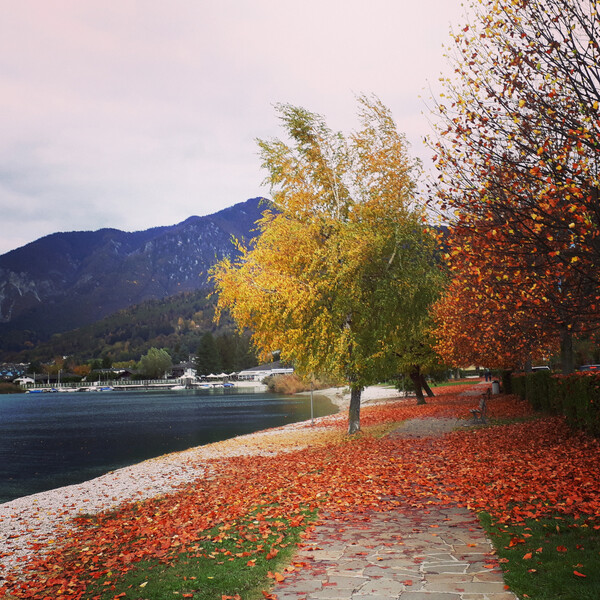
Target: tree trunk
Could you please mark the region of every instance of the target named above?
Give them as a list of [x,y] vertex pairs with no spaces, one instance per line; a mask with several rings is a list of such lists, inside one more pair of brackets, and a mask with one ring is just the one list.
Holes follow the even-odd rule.
[[573,341],[571,332],[567,329],[566,329],[561,332],[560,348],[561,364],[562,374],[567,375],[574,372],[574,362]]
[[360,430],[360,407],[362,388],[351,386],[351,396],[349,410],[349,419],[348,434],[352,435]]
[[422,376],[420,372],[420,366],[416,365],[410,373],[410,377],[415,387],[415,391],[417,400],[417,405],[421,405],[426,404],[422,389]]
[[422,388],[426,393],[428,397],[434,397],[435,395],[428,384],[425,377],[421,374],[421,380]]

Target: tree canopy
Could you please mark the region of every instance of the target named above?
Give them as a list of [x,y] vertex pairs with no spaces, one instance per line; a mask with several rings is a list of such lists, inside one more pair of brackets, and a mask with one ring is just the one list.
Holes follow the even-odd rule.
[[139,367],[141,372],[149,378],[156,379],[164,377],[166,372],[172,367],[172,361],[170,355],[166,350],[153,347],[149,349],[145,355],[141,357]]
[[228,308],[239,327],[251,329],[253,342],[266,358],[275,349],[304,376],[326,374],[348,382],[352,392],[349,433],[359,429],[360,392],[364,386],[397,373],[401,362],[409,363],[423,359],[424,331],[428,321],[428,308],[437,297],[442,272],[434,265],[435,238],[422,226],[423,210],[415,203],[415,183],[420,164],[409,156],[405,138],[397,130],[390,112],[378,99],[363,97],[358,98],[360,129],[348,136],[330,130],[322,117],[304,109],[285,104],[276,107],[288,140],[259,140],[259,149],[273,194],[274,209],[265,211],[258,225],[260,234],[250,248],[240,244],[240,257],[234,261],[222,260],[211,272],[218,294],[217,312]]
[[[452,304],[469,295],[481,317],[506,330],[552,333],[549,348],[561,341],[563,352],[563,371],[572,370],[571,340],[574,335],[588,332],[600,326],[600,213],[598,171],[600,164],[600,61],[598,39],[600,20],[596,2],[583,0],[471,0],[473,19],[454,36],[452,61],[454,75],[443,80],[444,92],[436,106],[437,119],[436,158],[440,173],[437,190],[441,208],[451,213],[454,229],[446,254],[455,277]],[[520,345],[509,347],[512,337],[507,335],[502,353],[510,364],[523,358]],[[453,327],[450,312],[440,329]]]
[[195,362],[197,375],[204,376],[211,374],[218,374],[222,369],[222,361],[216,345],[215,339],[211,332],[205,332],[202,337],[196,353],[196,358]]

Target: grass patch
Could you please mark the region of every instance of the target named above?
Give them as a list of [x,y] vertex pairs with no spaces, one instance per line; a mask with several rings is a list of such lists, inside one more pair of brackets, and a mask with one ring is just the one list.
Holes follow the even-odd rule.
[[516,525],[495,524],[487,513],[482,513],[479,518],[495,546],[504,571],[505,581],[520,598],[529,598],[533,600],[598,600],[600,596],[600,529],[597,521],[586,522],[584,518],[576,519],[559,516],[538,521],[528,520]]
[[429,382],[430,389],[433,389],[441,387],[456,386],[460,386],[471,383],[474,385],[478,383],[478,380],[469,380],[462,379],[458,380],[449,380],[445,382]]
[[[167,564],[162,563],[157,560],[134,563],[128,573],[108,573],[86,592],[85,598],[91,600],[112,600],[116,597],[133,600],[171,600],[179,598],[192,598],[196,600],[212,600],[226,596],[240,595],[244,600],[265,600],[262,591],[269,590],[274,580],[272,576],[290,564],[301,534],[316,517],[316,512],[307,512],[302,524],[294,527],[288,521],[282,529],[282,520],[266,519],[261,523],[279,525],[267,534],[261,535],[255,520],[240,522],[230,535],[223,535],[221,528],[216,527],[189,552],[178,555]],[[237,531],[243,531],[245,535],[238,535]],[[254,529],[257,533],[248,535]],[[274,546],[277,554],[273,556]]]

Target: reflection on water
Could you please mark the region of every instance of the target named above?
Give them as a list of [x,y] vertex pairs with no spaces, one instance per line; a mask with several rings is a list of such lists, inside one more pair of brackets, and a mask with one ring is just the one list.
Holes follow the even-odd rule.
[[[242,389],[222,390],[191,390],[172,392],[128,392],[21,394],[0,396],[0,502],[62,486],[82,482],[112,470],[164,454],[310,418],[310,399],[306,397],[258,393]],[[336,408],[324,398],[315,396],[315,417],[336,413]]]

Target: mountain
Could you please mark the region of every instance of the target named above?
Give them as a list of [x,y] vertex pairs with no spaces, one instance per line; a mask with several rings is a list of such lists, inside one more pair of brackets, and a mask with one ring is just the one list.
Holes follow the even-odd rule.
[[19,362],[48,362],[60,356],[69,356],[76,365],[92,359],[110,358],[112,362],[137,360],[152,347],[162,348],[168,351],[174,362],[185,360],[198,349],[205,333],[212,333],[228,372],[256,365],[256,358],[250,349],[249,336],[237,334],[234,322],[225,316],[215,325],[214,320],[215,296],[207,297],[205,289],[191,292],[184,292],[167,298],[147,300],[139,304],[118,311],[93,323],[62,333],[53,334],[49,339],[19,353],[0,354],[0,358],[10,359]]
[[118,310],[153,299],[160,299],[183,292],[194,291],[207,287],[207,272],[219,259],[236,254],[231,237],[248,240],[255,236],[254,225],[268,205],[263,199],[254,198],[208,216],[192,217],[177,225],[154,228],[133,233],[112,229],[84,232],[55,233],[0,256],[0,352],[17,351],[47,339],[50,335],[90,324]]

